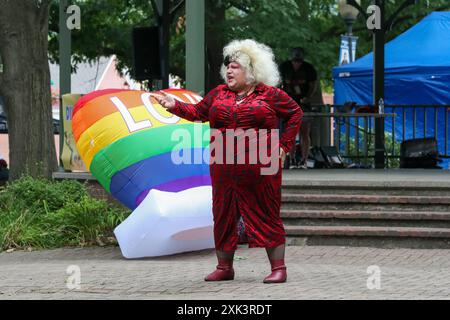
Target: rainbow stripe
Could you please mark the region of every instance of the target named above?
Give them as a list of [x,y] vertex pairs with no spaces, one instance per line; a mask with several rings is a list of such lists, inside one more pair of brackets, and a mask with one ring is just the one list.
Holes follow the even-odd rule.
[[[75,106],[73,117],[73,131],[78,150],[86,166],[106,190],[128,207],[134,209],[152,188],[174,192],[198,186],[210,185],[209,168],[209,124],[195,124],[170,114],[145,92],[137,91],[103,90],[82,97]],[[185,90],[164,90],[189,104],[200,99],[196,94]],[[175,164],[171,157],[183,155],[192,162],[201,161],[195,164]],[[177,137],[175,133],[182,136]]]

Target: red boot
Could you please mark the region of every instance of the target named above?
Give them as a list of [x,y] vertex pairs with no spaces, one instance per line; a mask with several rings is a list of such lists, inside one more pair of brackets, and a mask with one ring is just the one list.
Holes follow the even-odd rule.
[[204,280],[207,281],[218,281],[233,280],[234,278],[233,260],[218,259],[218,262],[217,269],[206,277]]
[[270,260],[272,273],[264,279],[263,283],[281,283],[286,282],[287,278],[286,265],[285,267],[284,259],[279,259],[281,260]]

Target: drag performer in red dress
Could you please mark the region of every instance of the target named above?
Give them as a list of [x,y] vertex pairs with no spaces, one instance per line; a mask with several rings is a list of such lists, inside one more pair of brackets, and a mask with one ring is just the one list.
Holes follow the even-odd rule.
[[[285,232],[280,214],[282,161],[285,155],[291,148],[300,125],[303,113],[299,105],[283,91],[275,87],[279,82],[279,75],[271,48],[251,40],[236,40],[224,47],[224,63],[221,72],[226,84],[220,85],[208,93],[202,101],[196,105],[179,102],[167,95],[155,97],[171,113],[191,121],[209,121],[211,130],[223,136],[223,161],[215,159],[210,165],[213,195],[214,238],[218,262],[217,269],[205,278],[206,281],[234,280],[233,258],[238,242],[237,224],[242,215],[245,226],[245,231],[250,247],[265,247],[271,264],[272,273],[264,279],[265,283],[285,282],[287,277],[286,267],[284,262],[285,244]],[[249,149],[263,142],[267,144],[267,150],[274,150],[276,163],[267,164],[259,158],[256,163],[249,160]],[[261,139],[260,132],[267,130],[278,133],[279,119],[285,121],[285,129],[276,147],[271,144],[272,139],[270,133]],[[243,148],[239,149],[236,142],[231,145],[225,136],[231,132],[238,138],[251,130],[257,132],[256,136],[247,135]],[[217,146],[212,147],[214,138],[211,138],[211,158],[217,157]],[[276,167],[272,174],[262,174],[261,168]],[[242,162],[236,161],[240,156],[246,160]],[[232,152],[231,158],[226,158],[225,154]]]

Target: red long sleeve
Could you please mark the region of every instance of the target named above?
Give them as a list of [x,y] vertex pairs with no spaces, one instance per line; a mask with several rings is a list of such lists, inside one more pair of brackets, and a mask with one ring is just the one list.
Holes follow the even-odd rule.
[[277,88],[273,88],[274,92],[270,95],[272,98],[272,106],[276,112],[278,117],[284,121],[284,131],[280,139],[280,145],[286,153],[291,149],[295,141],[295,138],[299,130],[302,120],[303,116],[303,112],[300,106],[288,95],[282,90]]
[[195,104],[190,104],[181,102],[177,100],[175,106],[166,110],[182,118],[193,122],[196,121],[200,121],[205,122],[209,121],[209,110],[213,102],[218,91],[218,88],[215,88],[208,93],[199,103]]

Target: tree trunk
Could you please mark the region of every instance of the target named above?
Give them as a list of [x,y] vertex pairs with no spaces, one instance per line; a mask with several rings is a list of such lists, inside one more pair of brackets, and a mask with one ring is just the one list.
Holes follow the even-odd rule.
[[207,61],[206,76],[206,91],[209,91],[221,83],[224,83],[220,75],[220,70],[223,60],[222,51],[225,44],[224,42],[222,24],[225,20],[225,7],[221,4],[217,4],[213,1],[207,1],[206,30],[206,57]]
[[50,86],[50,75],[48,59],[48,28],[49,0],[0,0],[0,52],[4,65],[3,72],[0,76],[0,94],[4,97],[9,129],[10,163],[10,179],[16,179],[25,173],[34,176],[51,177],[52,172],[56,170],[57,166],[56,153],[53,133]]

